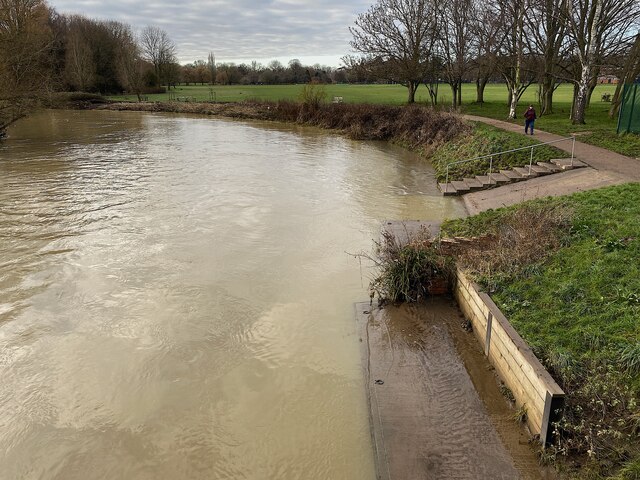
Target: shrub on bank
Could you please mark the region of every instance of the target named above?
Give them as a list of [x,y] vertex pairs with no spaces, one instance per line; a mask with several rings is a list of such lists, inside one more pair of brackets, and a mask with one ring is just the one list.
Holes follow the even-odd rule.
[[398,106],[363,104],[341,104],[320,102],[321,92],[310,91],[306,97],[306,102],[295,102],[284,100],[275,102],[253,101],[226,103],[159,102],[153,103],[130,103],[120,102],[103,107],[109,109],[166,112],[195,113],[226,116],[236,118],[293,122],[339,131],[354,139],[392,141],[427,154],[440,145],[470,131],[470,127],[457,115],[421,106]]

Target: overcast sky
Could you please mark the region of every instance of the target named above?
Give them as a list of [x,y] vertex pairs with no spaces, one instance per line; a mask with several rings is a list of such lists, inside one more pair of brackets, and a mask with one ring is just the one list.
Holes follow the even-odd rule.
[[164,28],[177,45],[179,63],[187,63],[199,59],[206,60],[209,51],[214,51],[217,62],[249,62],[253,60],[265,63],[272,59],[278,59],[284,63],[293,58],[299,58],[304,65],[318,63],[339,67],[341,57],[349,52],[350,35],[348,27],[353,25],[356,15],[367,10],[374,0],[188,0],[184,1],[150,0],[50,0],[49,3],[62,13],[79,13],[93,18],[117,20],[128,23],[138,31],[150,24]]

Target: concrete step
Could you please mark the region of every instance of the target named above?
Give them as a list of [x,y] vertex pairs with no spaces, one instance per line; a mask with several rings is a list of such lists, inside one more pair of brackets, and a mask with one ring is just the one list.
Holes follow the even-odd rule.
[[451,183],[455,189],[458,193],[463,194],[468,192],[472,189],[463,181],[451,181]]
[[[541,176],[546,175],[553,173],[552,171],[543,166],[537,165],[531,165],[531,170]],[[527,168],[529,167],[524,167]]]
[[484,188],[488,188],[497,184],[498,182],[487,175],[478,175],[474,178],[482,184]]
[[503,174],[501,173],[492,173],[490,176],[491,179],[498,184],[503,184],[510,183],[512,180]]
[[571,158],[564,158],[560,159],[551,159],[550,162],[558,166],[563,170],[570,170],[573,168],[577,168],[586,167],[587,165],[583,162],[574,158],[572,163]]
[[513,171],[520,174],[522,177],[527,178],[534,178],[538,176],[538,175],[533,169],[530,171],[528,166],[526,167],[513,167]]
[[442,183],[438,183],[438,186],[440,190],[443,194],[445,196],[456,195],[458,194],[456,190],[451,183],[446,183],[448,184]]
[[526,179],[520,173],[510,170],[500,170],[500,174],[507,178],[510,181],[518,181]]
[[483,184],[478,180],[474,178],[463,178],[463,180],[472,191],[474,190],[478,190],[483,188]]
[[553,173],[556,173],[561,171],[562,170],[559,166],[549,162],[537,162],[538,165],[546,168]]

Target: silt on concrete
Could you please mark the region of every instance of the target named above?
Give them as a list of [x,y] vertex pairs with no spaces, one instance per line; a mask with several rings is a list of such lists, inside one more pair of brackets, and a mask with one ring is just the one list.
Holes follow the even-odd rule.
[[426,306],[404,305],[399,307],[387,306],[382,309],[364,303],[355,305],[366,383],[370,405],[370,418],[378,478],[382,480],[477,479],[544,479],[525,431],[512,420],[513,412],[500,392],[493,372],[472,335],[461,328],[462,319],[456,307],[448,299],[431,299]]

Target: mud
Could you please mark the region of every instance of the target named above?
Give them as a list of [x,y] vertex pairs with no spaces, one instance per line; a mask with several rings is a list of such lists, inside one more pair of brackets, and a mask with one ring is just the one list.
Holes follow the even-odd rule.
[[527,434],[514,420],[514,411],[500,391],[494,374],[471,333],[462,328],[464,320],[450,300],[436,299],[423,306],[371,308],[369,304],[358,304],[356,308],[365,374],[371,409],[371,420],[378,479],[519,479],[528,480],[553,478],[550,473],[541,471]]

